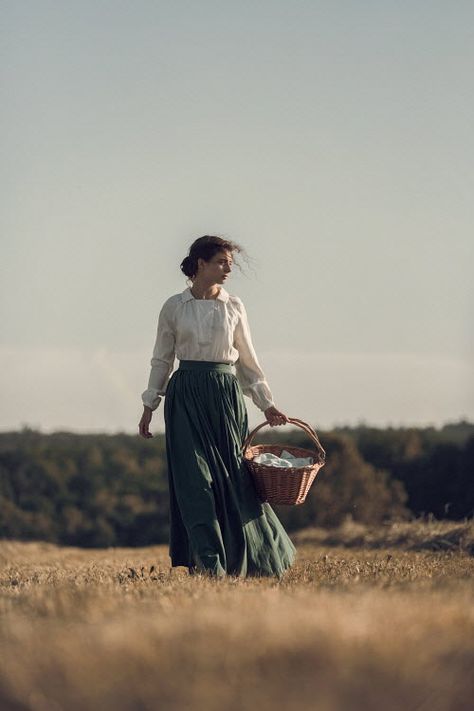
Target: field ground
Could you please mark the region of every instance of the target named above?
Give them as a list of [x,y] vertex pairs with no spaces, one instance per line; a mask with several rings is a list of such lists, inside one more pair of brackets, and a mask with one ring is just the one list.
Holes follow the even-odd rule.
[[336,530],[308,529],[291,536],[298,548],[298,561],[280,582],[277,578],[211,580],[200,575],[189,576],[185,568],[170,569],[167,547],[92,549],[67,548],[39,542],[0,541],[0,611],[1,617],[0,710],[5,711],[146,711],[156,709],[223,711],[237,709],[343,711],[468,711],[474,697],[474,589],[473,522],[398,523],[376,529],[348,523]]

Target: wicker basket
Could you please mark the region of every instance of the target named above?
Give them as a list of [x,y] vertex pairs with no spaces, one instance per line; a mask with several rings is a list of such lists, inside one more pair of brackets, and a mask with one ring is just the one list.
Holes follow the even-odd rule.
[[[269,423],[265,422],[257,426],[248,436],[242,446],[244,460],[251,474],[261,501],[284,505],[298,505],[303,503],[310,488],[319,470],[325,463],[326,454],[314,429],[306,423],[296,418],[288,418],[289,422],[295,424],[301,428],[311,437],[317,448],[317,452],[291,445],[273,444],[262,444],[251,446],[251,442],[256,432]],[[280,457],[283,449],[287,450],[296,457],[306,457],[311,456],[315,460],[315,464],[299,467],[275,467],[254,462],[254,457],[267,451]]]

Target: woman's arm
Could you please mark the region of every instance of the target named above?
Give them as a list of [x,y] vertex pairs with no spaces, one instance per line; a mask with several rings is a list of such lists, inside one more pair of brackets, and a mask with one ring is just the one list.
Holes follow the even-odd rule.
[[240,316],[234,332],[234,346],[239,352],[239,357],[235,364],[237,378],[244,394],[250,397],[254,403],[265,415],[270,424],[282,424],[289,419],[275,407],[272,394],[263,371],[260,365],[253,345],[247,313],[243,302],[239,299]]
[[142,401],[144,406],[149,408],[153,411],[157,408],[165,394],[166,388],[174,365],[175,355],[175,333],[173,321],[173,304],[169,299],[163,305],[159,314],[156,337],[151,360],[151,369],[147,388],[142,394]]

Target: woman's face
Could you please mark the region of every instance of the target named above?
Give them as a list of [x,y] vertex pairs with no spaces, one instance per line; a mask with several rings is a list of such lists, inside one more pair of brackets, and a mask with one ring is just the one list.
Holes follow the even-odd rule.
[[204,259],[199,259],[199,276],[206,280],[210,284],[223,284],[229,277],[233,264],[233,260],[232,253],[226,250],[216,253],[207,263]]

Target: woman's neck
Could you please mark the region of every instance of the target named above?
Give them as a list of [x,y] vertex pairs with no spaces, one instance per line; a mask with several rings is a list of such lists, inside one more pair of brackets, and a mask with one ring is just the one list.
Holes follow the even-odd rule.
[[216,299],[220,292],[220,288],[215,285],[208,287],[203,287],[194,283],[190,290],[195,299],[202,299],[211,300]]

